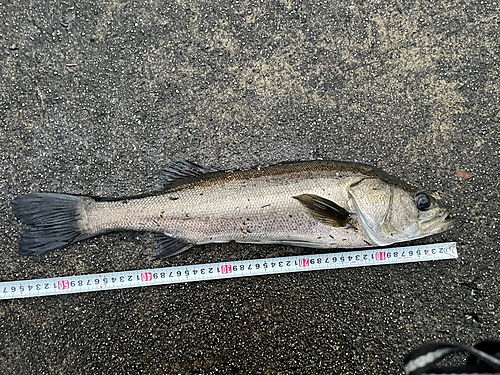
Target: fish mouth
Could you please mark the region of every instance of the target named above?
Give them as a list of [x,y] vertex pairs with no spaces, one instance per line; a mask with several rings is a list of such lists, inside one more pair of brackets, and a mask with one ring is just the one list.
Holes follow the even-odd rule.
[[434,218],[421,222],[420,224],[422,232],[427,234],[440,233],[449,229],[453,227],[457,220],[453,218],[447,209],[443,214],[436,218]]

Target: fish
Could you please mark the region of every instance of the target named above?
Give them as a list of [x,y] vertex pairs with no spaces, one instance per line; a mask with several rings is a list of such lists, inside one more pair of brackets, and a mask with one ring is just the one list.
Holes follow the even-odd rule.
[[159,259],[179,254],[196,245],[231,242],[257,244],[278,244],[321,249],[377,247],[419,238],[443,232],[453,226],[454,221],[447,206],[430,193],[415,188],[377,168],[366,164],[328,160],[285,162],[267,166],[236,170],[218,170],[193,163],[179,158],[164,169],[155,188],[148,194],[117,198],[104,198],[56,193],[34,193],[19,196],[12,201],[13,212],[20,221],[30,227],[22,234],[19,243],[19,253],[26,256],[38,255],[71,245],[77,242],[110,232],[125,231],[153,232],[157,241],[151,259]]

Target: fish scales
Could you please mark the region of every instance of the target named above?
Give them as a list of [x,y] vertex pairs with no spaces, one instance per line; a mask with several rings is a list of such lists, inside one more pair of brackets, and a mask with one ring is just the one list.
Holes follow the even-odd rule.
[[95,233],[107,230],[130,230],[162,232],[174,237],[179,237],[197,244],[213,242],[277,243],[302,242],[304,247],[311,243],[317,247],[337,247],[341,241],[342,245],[358,247],[373,244],[361,225],[357,231],[333,227],[318,222],[306,213],[304,208],[293,196],[309,193],[325,197],[351,209],[348,202],[347,187],[365,177],[362,173],[349,172],[333,177],[329,171],[319,170],[314,173],[306,172],[297,172],[256,176],[252,171],[243,171],[239,173],[219,173],[208,180],[196,182],[161,195],[123,201],[105,202],[96,202],[87,207],[84,232]]

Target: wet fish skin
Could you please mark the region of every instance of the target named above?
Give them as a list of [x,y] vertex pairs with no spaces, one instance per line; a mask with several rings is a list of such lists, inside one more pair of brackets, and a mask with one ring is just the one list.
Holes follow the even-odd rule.
[[36,193],[18,197],[13,202],[15,215],[24,223],[32,226],[20,239],[20,253],[26,255],[35,255],[66,246],[72,243],[104,233],[123,230],[131,230],[155,232],[159,246],[153,258],[175,255],[195,245],[233,241],[242,243],[285,244],[317,248],[354,248],[387,244],[413,239],[440,232],[451,227],[448,209],[430,196],[433,207],[423,211],[416,208],[415,197],[417,190],[380,170],[363,164],[329,161],[314,161],[283,163],[266,167],[241,170],[218,171],[178,159],[163,172],[157,190],[149,195],[110,200],[59,194]]

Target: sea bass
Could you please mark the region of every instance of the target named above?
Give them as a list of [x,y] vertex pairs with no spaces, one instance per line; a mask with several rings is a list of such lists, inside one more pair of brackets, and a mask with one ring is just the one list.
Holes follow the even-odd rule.
[[111,199],[52,193],[38,193],[19,196],[13,202],[13,211],[22,223],[32,226],[20,238],[20,255],[38,255],[105,233],[126,230],[155,232],[157,244],[152,260],[179,254],[195,245],[231,242],[261,244],[280,244],[316,248],[355,248],[387,245],[439,233],[451,227],[453,223],[448,209],[430,194],[414,188],[377,168],[358,163],[331,161],[303,161],[239,170],[220,171],[200,166],[183,159],[174,162],[165,169],[156,188],[152,193],[140,196]]

